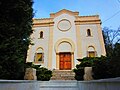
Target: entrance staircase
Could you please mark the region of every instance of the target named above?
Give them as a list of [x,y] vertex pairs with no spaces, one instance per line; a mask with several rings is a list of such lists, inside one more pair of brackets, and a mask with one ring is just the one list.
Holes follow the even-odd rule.
[[52,75],[51,80],[75,80],[74,75],[75,77],[75,73],[73,71],[69,70],[53,70],[53,77]]

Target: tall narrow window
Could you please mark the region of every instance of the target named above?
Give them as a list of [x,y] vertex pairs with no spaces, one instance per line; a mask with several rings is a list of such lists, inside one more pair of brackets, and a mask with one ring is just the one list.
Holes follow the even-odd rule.
[[38,62],[43,62],[44,60],[44,55],[43,50],[44,49],[40,48],[36,51],[35,56],[35,60],[36,64]]
[[40,38],[43,38],[43,31],[41,31],[40,34]]
[[90,29],[87,29],[87,36],[91,36],[91,32]]

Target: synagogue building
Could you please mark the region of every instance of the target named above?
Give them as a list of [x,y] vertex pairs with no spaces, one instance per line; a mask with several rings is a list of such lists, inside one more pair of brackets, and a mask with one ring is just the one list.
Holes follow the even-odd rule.
[[86,16],[80,16],[79,12],[70,11],[65,9],[64,9],[55,13],[51,13],[49,18],[33,19],[33,32],[31,36],[31,38],[33,45],[30,45],[28,50],[26,62],[32,62],[37,65],[42,65],[42,66],[52,70],[54,69],[59,70],[71,70],[79,63],[77,60],[77,59],[81,59],[85,57],[100,57],[101,55],[105,56],[106,54],[103,37],[101,27],[101,21],[98,15]]

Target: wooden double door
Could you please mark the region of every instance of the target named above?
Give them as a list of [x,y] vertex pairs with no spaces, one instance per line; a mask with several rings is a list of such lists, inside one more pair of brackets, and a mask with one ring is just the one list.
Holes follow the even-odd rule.
[[60,66],[59,64],[60,70],[71,70],[71,53],[69,52],[65,52],[67,53],[59,53],[59,57],[60,63],[59,61]]

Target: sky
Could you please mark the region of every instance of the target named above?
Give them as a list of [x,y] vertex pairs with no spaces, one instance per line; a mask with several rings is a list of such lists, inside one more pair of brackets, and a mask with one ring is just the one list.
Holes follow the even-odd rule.
[[34,18],[48,18],[50,17],[50,13],[55,13],[63,9],[66,9],[72,11],[78,11],[80,16],[98,15],[99,15],[102,22],[102,28],[107,27],[112,28],[110,29],[115,29],[116,31],[120,25],[120,0],[32,0],[34,1],[33,5],[33,9],[35,14],[34,13]]

